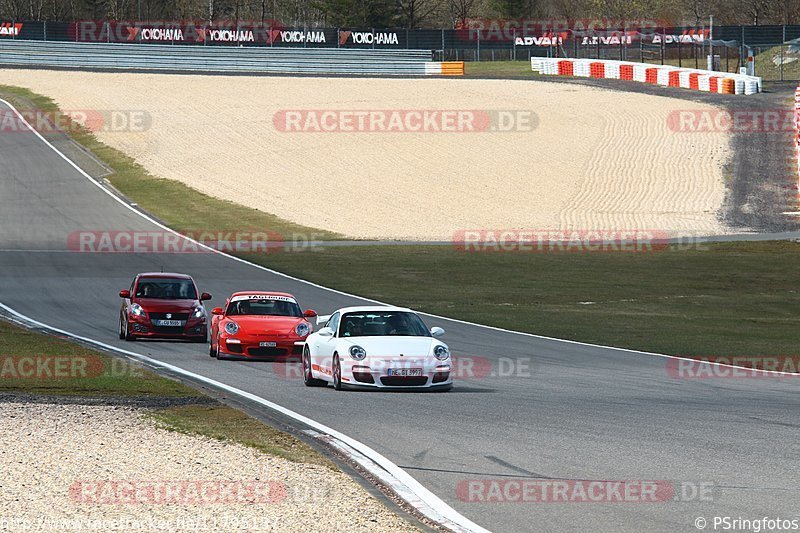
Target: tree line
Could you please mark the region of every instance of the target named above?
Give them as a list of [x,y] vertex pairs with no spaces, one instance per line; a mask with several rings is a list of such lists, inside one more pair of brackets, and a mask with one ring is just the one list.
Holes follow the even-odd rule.
[[7,20],[42,20],[68,22],[79,20],[134,20],[151,21],[178,20],[277,21],[286,26],[327,27],[443,28],[463,27],[466,20],[480,18],[491,19],[556,20],[639,20],[666,21],[676,26],[708,24],[709,17],[714,16],[715,24],[745,25],[800,24],[800,1],[796,0],[0,0],[0,18]]

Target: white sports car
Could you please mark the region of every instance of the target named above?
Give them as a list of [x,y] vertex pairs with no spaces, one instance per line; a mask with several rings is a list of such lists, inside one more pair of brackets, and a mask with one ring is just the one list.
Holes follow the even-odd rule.
[[320,330],[308,336],[304,344],[302,360],[304,382],[306,386],[325,386],[331,382],[335,389],[409,389],[448,390],[452,388],[451,359],[448,346],[434,338],[445,334],[442,328],[434,327],[429,330],[415,312],[406,308],[374,306],[342,308],[330,315],[317,317],[317,324],[325,324]]

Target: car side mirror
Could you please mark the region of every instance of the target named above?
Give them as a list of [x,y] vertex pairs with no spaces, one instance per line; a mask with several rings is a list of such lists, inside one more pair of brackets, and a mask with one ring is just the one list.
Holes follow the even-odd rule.
[[119,292],[119,296],[122,298],[130,298],[130,291],[128,290],[122,290]]
[[203,292],[200,297],[200,300],[203,301],[211,300],[212,299],[212,295],[208,293],[204,292]]
[[318,334],[321,336],[326,337],[332,337],[334,333],[333,329],[329,327],[323,327],[323,328],[319,330]]
[[430,331],[431,335],[434,337],[438,337],[444,335],[445,331],[443,328],[439,327],[432,327]]
[[312,318],[317,316],[317,312],[316,311],[312,309],[309,309],[304,312],[304,317],[308,318]]
[[224,313],[222,308],[220,307],[216,307],[211,310],[212,315],[223,315]]

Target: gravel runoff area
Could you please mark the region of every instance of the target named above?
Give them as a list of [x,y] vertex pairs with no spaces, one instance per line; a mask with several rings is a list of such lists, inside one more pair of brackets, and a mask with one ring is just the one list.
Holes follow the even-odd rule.
[[129,407],[18,403],[2,403],[0,422],[0,457],[4,466],[0,482],[0,531],[154,530],[169,531],[388,531],[414,529],[380,504],[345,474],[320,466],[294,463],[239,445],[164,430],[144,418],[145,411]]
[[[684,234],[723,234],[735,231],[723,222],[725,195],[724,166],[732,153],[729,133],[678,133],[668,124],[673,114],[687,109],[712,114],[720,109],[711,103],[689,102],[684,99],[613,91],[606,88],[530,80],[329,78],[174,75],[138,73],[103,73],[2,69],[3,83],[24,87],[53,98],[63,110],[115,110],[146,111],[150,119],[147,128],[119,131],[104,128],[97,132],[99,140],[130,155],[156,176],[178,180],[208,194],[271,213],[291,221],[359,238],[427,240],[448,240],[463,229],[647,229]],[[338,131],[312,133],[281,130],[296,128],[285,112],[301,111],[305,127],[307,115],[328,110],[385,112],[470,110],[493,121],[480,133],[343,132],[336,121]],[[496,111],[532,112],[531,121],[501,133]]]

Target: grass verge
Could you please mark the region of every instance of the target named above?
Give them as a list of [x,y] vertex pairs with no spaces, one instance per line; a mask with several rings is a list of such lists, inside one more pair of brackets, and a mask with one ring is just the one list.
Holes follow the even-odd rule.
[[533,78],[541,75],[531,70],[531,64],[529,60],[522,60],[518,61],[495,61],[465,62],[465,77],[495,77],[502,78],[506,77],[510,78],[529,77]]
[[[393,246],[325,248],[299,253],[239,254],[253,262],[344,291],[460,319],[561,338],[680,355],[757,355],[796,354],[795,340],[800,320],[800,297],[794,284],[796,266],[800,260],[800,246],[791,242],[744,242],[708,245],[650,253],[466,253],[447,246]],[[300,231],[321,232],[284,223],[275,217],[210,198],[175,182],[152,177],[127,157],[98,143],[91,135],[83,131],[75,137],[116,170],[110,181],[135,201],[182,232],[204,226],[233,231],[253,227],[264,230],[295,227]],[[52,102],[25,91],[23,97],[52,106]],[[512,68],[529,68],[524,61]],[[485,69],[503,67],[489,63]],[[243,209],[249,218],[241,219]]]
[[124,404],[126,400],[141,399],[157,399],[157,403],[169,404],[171,400],[181,400],[182,405],[148,410],[146,415],[165,429],[237,443],[296,462],[323,465],[334,468],[332,463],[309,446],[290,435],[269,427],[237,410],[217,403],[211,403],[197,391],[176,381],[161,377],[135,363],[115,358],[73,342],[29,330],[0,320],[0,392],[26,396],[53,397],[54,401],[63,396],[120,400]]

